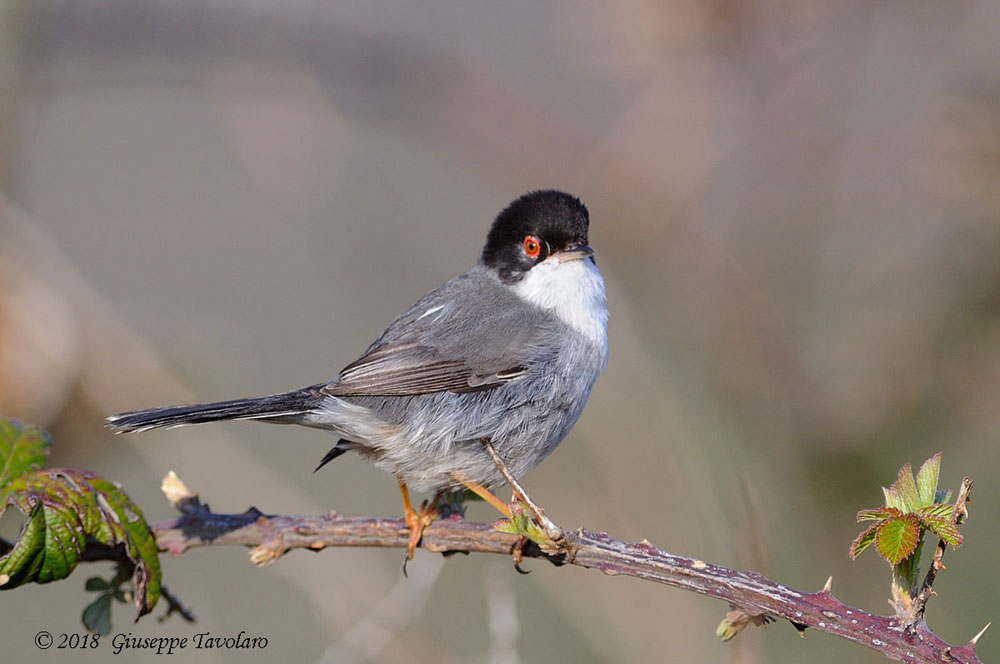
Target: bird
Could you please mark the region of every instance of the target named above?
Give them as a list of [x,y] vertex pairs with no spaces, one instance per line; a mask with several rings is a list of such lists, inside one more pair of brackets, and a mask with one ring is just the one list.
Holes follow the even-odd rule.
[[[589,211],[577,197],[558,190],[535,190],[516,198],[495,217],[476,265],[426,294],[396,318],[359,358],[344,367],[334,380],[267,396],[197,404],[151,408],[112,415],[105,422],[116,434],[229,420],[247,420],[300,425],[332,432],[340,438],[323,458],[316,470],[347,452],[359,453],[396,478],[409,531],[406,560],[412,559],[425,527],[435,519],[439,497],[466,487],[481,496],[510,518],[511,511],[489,490],[507,481],[534,508],[516,480],[554,451],[575,424],[608,357],[607,310],[604,282],[589,242]],[[435,500],[414,510],[408,491],[435,491]]]

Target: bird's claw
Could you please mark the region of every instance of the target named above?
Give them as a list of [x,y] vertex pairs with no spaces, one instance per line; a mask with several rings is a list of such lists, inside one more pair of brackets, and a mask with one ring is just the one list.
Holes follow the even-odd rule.
[[[520,500],[511,505],[511,518],[499,521],[494,527],[497,531],[515,534],[533,542],[546,554],[555,556],[565,552],[565,537],[561,529],[549,519],[542,514],[541,523],[537,523],[531,517],[526,505]],[[519,547],[515,546],[515,551],[520,554],[524,544],[522,542]],[[521,556],[515,558],[515,562],[519,564]]]
[[421,540],[424,530],[428,526],[437,518],[439,511],[438,507],[433,503],[429,505],[425,500],[418,510],[409,510],[404,513],[404,520],[410,532],[405,556],[402,569],[404,576],[407,576],[407,563],[413,559],[415,550]]
[[514,563],[514,567],[517,572],[523,575],[530,574],[530,570],[523,570],[520,565],[523,561],[523,549],[529,540],[525,537],[521,536],[512,549],[511,553]]

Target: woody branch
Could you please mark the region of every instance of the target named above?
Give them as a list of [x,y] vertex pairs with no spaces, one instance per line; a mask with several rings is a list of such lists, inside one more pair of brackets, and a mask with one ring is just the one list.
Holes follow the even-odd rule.
[[[524,557],[544,558],[557,565],[568,564],[665,584],[727,601],[749,623],[762,624],[767,616],[788,620],[800,631],[811,628],[846,638],[876,650],[892,660],[907,662],[952,662],[966,664],[981,662],[975,652],[976,637],[961,646],[951,645],[934,634],[924,620],[905,626],[896,616],[880,616],[844,604],[832,594],[830,580],[818,593],[793,589],[751,571],[739,571],[662,551],[648,542],[630,543],[583,529],[565,532],[566,553],[552,557],[531,544],[524,548]],[[267,515],[253,507],[241,514],[216,514],[178,483],[171,489],[166,482],[164,491],[182,514],[175,518],[151,525],[160,549],[176,556],[193,547],[231,545],[252,547],[250,558],[256,565],[270,564],[292,549],[320,550],[330,547],[406,547],[410,531],[402,518],[345,517],[335,512],[310,516]],[[517,535],[496,531],[491,524],[466,521],[456,515],[432,523],[423,533],[420,546],[429,551],[445,553],[491,553],[509,555],[520,539]]]

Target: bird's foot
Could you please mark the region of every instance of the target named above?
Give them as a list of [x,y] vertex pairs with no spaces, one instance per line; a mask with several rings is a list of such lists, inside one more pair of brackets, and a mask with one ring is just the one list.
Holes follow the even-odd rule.
[[512,504],[519,504],[524,506],[531,514],[536,525],[541,528],[548,540],[554,543],[560,551],[565,551],[566,539],[563,530],[549,518],[545,514],[543,509],[532,501],[520,487],[515,487],[512,497]]
[[406,556],[403,563],[403,575],[407,575],[407,562],[414,557],[414,552],[420,541],[424,531],[440,514],[441,508],[442,493],[440,491],[431,502],[424,501],[418,509],[413,509],[406,485],[402,478],[398,478],[398,483],[404,510],[404,520],[409,530],[409,535],[406,552]]
[[424,530],[439,516],[440,510],[436,503],[429,503],[425,500],[417,510],[411,509],[404,511],[404,520],[410,532],[403,567],[404,577],[406,573],[406,563],[413,559],[415,550],[421,540]]
[[[533,502],[510,471],[488,438],[484,437],[479,440],[484,449],[494,462],[498,470],[512,489],[513,494],[509,510],[497,508],[510,519],[507,523],[502,522],[497,526],[500,531],[514,533],[533,541],[546,553],[550,555],[571,554],[564,532],[555,523],[544,514],[544,510]],[[515,562],[519,562],[520,551],[515,557]],[[529,511],[533,519],[527,516]]]
[[524,547],[529,541],[527,538],[522,536],[518,540],[512,549],[511,553],[514,563],[514,567],[517,572],[521,574],[526,575],[530,573],[530,570],[523,570],[520,565],[523,561],[523,551]]
[[542,513],[539,509],[537,514],[533,514],[527,503],[521,500],[515,500],[510,506],[511,515],[509,519],[499,521],[495,526],[495,530],[519,535],[522,539],[515,547],[512,553],[516,564],[520,563],[523,556],[523,548],[527,540],[533,542],[546,554],[555,556],[567,553],[566,540],[562,530]]

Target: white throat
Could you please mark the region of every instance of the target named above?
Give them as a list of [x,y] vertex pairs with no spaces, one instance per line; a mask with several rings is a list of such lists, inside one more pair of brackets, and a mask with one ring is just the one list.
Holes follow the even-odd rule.
[[605,286],[601,275],[593,261],[586,259],[560,262],[556,256],[551,256],[528,271],[522,279],[513,286],[515,293],[528,302],[553,312],[566,323],[578,331],[601,348],[607,348],[607,327],[608,312],[605,302]]

